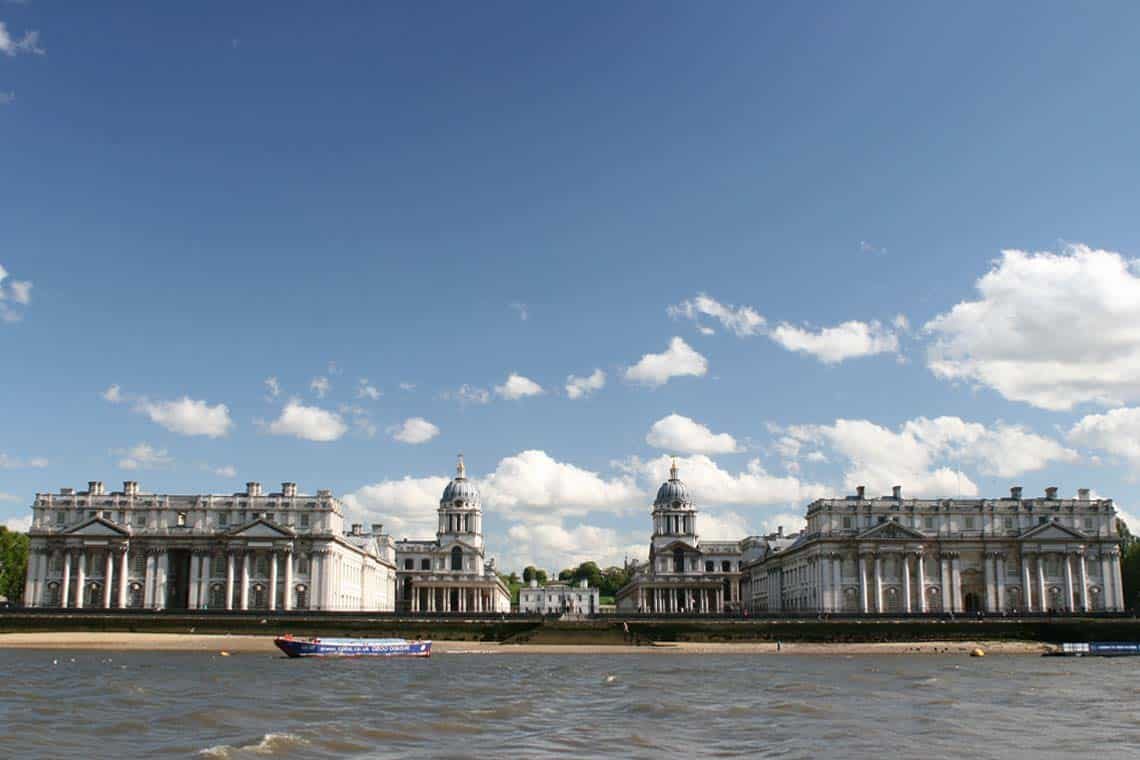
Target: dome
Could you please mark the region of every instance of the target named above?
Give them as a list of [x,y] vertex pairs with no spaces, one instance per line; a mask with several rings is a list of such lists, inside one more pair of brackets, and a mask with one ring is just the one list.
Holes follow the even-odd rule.
[[481,504],[478,490],[474,484],[465,477],[465,466],[461,455],[457,465],[457,475],[446,485],[441,498],[441,506],[450,505],[460,502],[466,507],[477,507]]
[[678,470],[675,459],[670,469],[670,479],[662,484],[659,488],[654,503],[654,507],[692,507],[692,500],[688,488],[678,477]]

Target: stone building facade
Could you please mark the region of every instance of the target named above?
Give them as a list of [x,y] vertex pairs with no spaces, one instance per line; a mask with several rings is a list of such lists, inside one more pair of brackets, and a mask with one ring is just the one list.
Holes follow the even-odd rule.
[[740,608],[740,573],[742,560],[741,543],[734,541],[701,542],[697,529],[698,511],[688,488],[679,478],[675,459],[670,470],[670,479],[659,487],[652,509],[653,530],[648,562],[631,566],[631,581],[616,592],[615,600],[618,613],[657,613],[718,614]]
[[25,605],[36,607],[252,610],[393,610],[395,598],[395,547],[379,524],[366,531],[358,524],[345,534],[341,503],[325,489],[312,496],[299,493],[295,483],[283,483],[280,493],[263,493],[259,483],[249,482],[244,493],[177,495],[141,492],[137,482],[126,481],[122,491],[106,492],[101,481],[91,481],[86,491],[65,488],[56,493],[39,493],[34,499]]
[[400,610],[411,613],[438,612],[511,612],[510,592],[496,571],[494,560],[485,559],[481,502],[478,489],[466,476],[465,463],[460,455],[455,476],[444,488],[437,511],[437,534],[434,540],[400,540],[395,544]]
[[1124,609],[1115,508],[1111,499],[1094,499],[1082,488],[1076,498],[1058,498],[1057,488],[1048,488],[1042,498],[1023,498],[1021,487],[1012,488],[1009,497],[992,499],[904,499],[898,486],[891,495],[868,499],[862,486],[855,495],[840,499],[819,499],[808,506],[806,528],[796,535],[775,534],[746,541],[741,587],[747,608],[754,613],[800,611],[835,613],[927,613],[1110,612]]
[[535,579],[520,590],[518,612],[526,614],[556,615],[570,617],[584,617],[600,614],[600,589],[590,586],[585,578],[576,585],[560,582],[553,582],[541,587]]

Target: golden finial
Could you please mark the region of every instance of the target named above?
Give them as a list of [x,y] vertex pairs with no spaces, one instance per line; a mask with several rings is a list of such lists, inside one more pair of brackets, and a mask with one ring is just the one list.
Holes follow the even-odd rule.
[[457,473],[457,478],[465,478],[465,466],[463,457],[463,453],[458,454]]

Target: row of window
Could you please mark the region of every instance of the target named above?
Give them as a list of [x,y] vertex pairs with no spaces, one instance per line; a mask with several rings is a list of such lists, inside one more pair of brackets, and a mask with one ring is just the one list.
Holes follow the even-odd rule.
[[[242,511],[236,514],[236,522],[231,523],[235,526],[240,526],[254,519],[264,519],[271,522],[276,522],[278,515],[269,512],[261,513],[250,513]],[[120,511],[116,513],[109,511],[89,510],[86,514],[87,519],[99,516],[104,519],[124,525],[128,524],[126,512]],[[230,512],[216,512],[214,516],[214,525],[219,528],[231,527]],[[147,512],[138,512],[133,515],[133,526],[137,528],[147,528]],[[190,516],[188,512],[180,511],[175,514],[175,526],[180,527],[185,527],[189,525]],[[55,524],[58,528],[68,524],[68,513],[62,510],[55,513]],[[299,528],[304,529],[310,528],[310,515],[302,512],[299,516]]]
[[[977,518],[973,516],[966,516],[960,529],[966,531],[974,531],[979,529],[979,523]],[[936,518],[927,515],[923,520],[923,529],[932,532],[937,530]],[[857,518],[850,516],[843,516],[842,521],[843,529],[848,530],[855,529]],[[1011,531],[1016,529],[1015,519],[1011,517],[1002,517],[1002,530]],[[1083,529],[1087,531],[1094,531],[1094,517],[1084,517],[1082,523]],[[1050,519],[1045,516],[1038,516],[1038,524],[1046,524]],[[878,524],[884,523],[888,519],[884,514],[877,517]]]

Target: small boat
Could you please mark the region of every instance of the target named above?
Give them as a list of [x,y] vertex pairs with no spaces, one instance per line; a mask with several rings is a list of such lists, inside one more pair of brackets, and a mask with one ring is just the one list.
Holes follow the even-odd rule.
[[1067,657],[1086,657],[1090,656],[1105,657],[1140,656],[1140,642],[1090,642],[1086,643],[1063,643],[1060,649],[1044,653],[1044,656]]
[[274,644],[289,657],[339,657],[394,656],[430,657],[432,641],[411,641],[396,638],[384,639],[352,638],[318,638],[300,639],[288,635],[275,637]]

